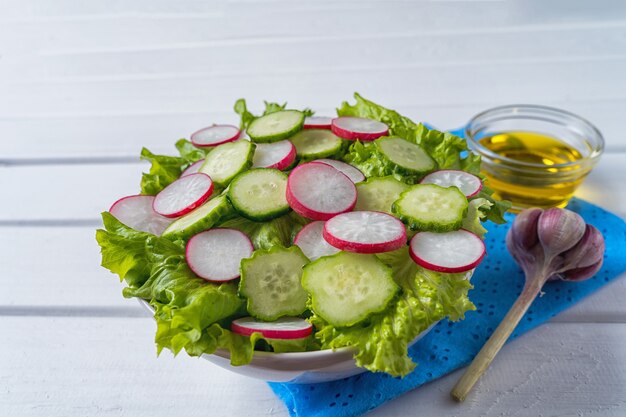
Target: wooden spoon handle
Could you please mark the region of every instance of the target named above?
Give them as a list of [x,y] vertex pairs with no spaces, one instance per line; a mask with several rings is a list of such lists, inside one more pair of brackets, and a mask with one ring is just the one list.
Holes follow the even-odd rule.
[[467,370],[454,387],[451,392],[452,397],[458,401],[463,401],[481,376],[489,366],[534,300],[539,292],[542,286],[536,285],[527,285],[502,321],[474,359]]

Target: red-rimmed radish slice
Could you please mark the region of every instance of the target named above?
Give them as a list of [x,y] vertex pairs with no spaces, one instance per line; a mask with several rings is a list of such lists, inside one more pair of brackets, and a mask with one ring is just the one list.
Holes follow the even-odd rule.
[[257,143],[253,159],[253,168],[274,168],[280,170],[285,169],[292,165],[296,158],[296,147],[288,140],[284,140],[272,143]]
[[250,239],[243,233],[235,229],[217,228],[194,235],[188,242],[186,248],[186,259],[189,266],[196,275],[208,281],[221,282],[235,279],[240,276],[240,263],[242,259],[250,257],[254,249]]
[[340,171],[350,178],[355,184],[361,182],[365,180],[365,176],[360,170],[353,166],[349,164],[345,163],[341,161],[330,159],[318,159],[314,161],[323,163],[331,166]]
[[386,252],[398,249],[406,244],[406,230],[404,224],[395,217],[385,213],[370,211],[355,211],[337,215],[325,223],[323,231],[323,237],[331,245],[341,250],[368,254]]
[[311,116],[305,118],[303,128],[306,129],[330,129],[332,122],[333,118],[324,116]]
[[441,170],[430,173],[421,180],[420,184],[433,184],[445,187],[455,186],[468,198],[474,197],[476,195],[480,192],[483,186],[481,179],[475,175],[459,170]]
[[355,117],[339,117],[332,120],[331,130],[336,135],[345,139],[351,140],[372,141],[380,137],[388,134],[388,126],[381,122],[371,119]]
[[304,226],[300,232],[294,237],[294,245],[298,246],[309,260],[313,261],[323,256],[332,255],[340,251],[338,249],[328,243],[323,237],[324,221],[315,221]]
[[312,162],[297,166],[289,175],[286,196],[290,207],[299,214],[313,220],[327,220],[338,214],[352,210],[356,202],[356,188],[353,182],[343,173],[327,164]]
[[476,235],[464,229],[443,233],[421,232],[417,233],[410,241],[410,256],[417,264],[427,269],[439,272],[454,273],[467,271],[476,267],[482,260],[486,252],[485,246],[482,240]]
[[240,137],[240,131],[237,127],[230,125],[224,125],[217,124],[198,130],[191,135],[191,142],[197,147],[211,147],[236,140]]
[[130,228],[140,231],[154,234],[160,236],[169,225],[174,220],[160,215],[153,210],[154,196],[138,195],[134,195],[121,198],[112,205],[109,211],[115,218]]
[[296,317],[281,317],[275,321],[269,322],[257,320],[251,317],[243,317],[233,321],[231,325],[231,330],[235,333],[246,336],[249,336],[256,332],[269,339],[299,339],[307,337],[312,333],[313,326],[304,319]]
[[213,190],[213,183],[211,179],[208,175],[201,173],[196,173],[180,178],[169,185],[156,195],[153,203],[153,207],[155,211],[163,216],[171,218],[179,217],[190,212],[204,203],[210,196]]
[[189,175],[197,173],[205,161],[203,159],[200,160],[194,163],[185,169],[180,176],[181,178]]

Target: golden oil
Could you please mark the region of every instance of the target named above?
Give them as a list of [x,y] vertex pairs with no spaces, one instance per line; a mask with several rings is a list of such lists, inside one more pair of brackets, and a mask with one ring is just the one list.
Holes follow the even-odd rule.
[[[488,186],[495,190],[495,194],[498,198],[512,201],[514,209],[519,210],[528,207],[564,207],[589,171],[581,172],[581,165],[575,163],[584,157],[577,149],[555,137],[544,134],[524,131],[510,131],[480,138],[478,143],[497,155],[491,157],[488,164],[483,163],[483,172],[488,178]],[[499,156],[522,164],[512,164]]]

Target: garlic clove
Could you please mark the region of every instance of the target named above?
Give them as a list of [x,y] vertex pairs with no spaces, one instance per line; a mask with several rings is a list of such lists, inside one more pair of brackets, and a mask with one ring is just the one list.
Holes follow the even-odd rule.
[[603,259],[603,255],[605,250],[605,241],[600,231],[593,226],[588,224],[583,236],[575,246],[562,254],[563,258],[563,270],[567,269],[582,268],[592,265]]
[[542,212],[537,223],[537,236],[543,247],[546,260],[550,260],[557,255],[570,249],[576,245],[584,235],[586,228],[585,222],[580,215],[569,210],[557,208],[551,208]]
[[601,260],[589,266],[578,268],[570,269],[561,273],[557,274],[550,278],[550,280],[559,279],[570,281],[580,281],[585,280],[594,276],[601,268],[603,263],[603,258]]
[[[529,250],[538,243],[537,228],[538,220],[542,212],[542,210],[538,208],[534,208],[525,210],[518,214],[513,223],[510,230],[511,236],[510,241],[523,249]],[[507,246],[508,244],[508,235],[507,237]]]

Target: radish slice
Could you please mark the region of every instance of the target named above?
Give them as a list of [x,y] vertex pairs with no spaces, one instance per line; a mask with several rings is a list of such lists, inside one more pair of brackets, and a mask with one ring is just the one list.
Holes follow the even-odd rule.
[[455,186],[468,198],[473,197],[479,193],[483,186],[481,179],[473,174],[458,170],[440,170],[429,174],[422,179],[421,184],[433,184],[445,187]]
[[198,130],[191,135],[191,142],[197,147],[211,147],[236,140],[240,137],[240,131],[237,127],[230,125],[221,125],[217,124]]
[[355,184],[361,182],[365,180],[365,176],[360,170],[353,166],[349,164],[345,163],[341,161],[330,159],[319,159],[314,161],[323,163],[331,166],[340,171],[350,178]]
[[331,129],[333,133],[345,139],[351,140],[372,141],[380,137],[388,134],[388,126],[381,122],[371,119],[355,117],[340,117],[333,119]]
[[385,213],[370,211],[356,211],[338,215],[327,221],[323,230],[323,237],[331,245],[341,250],[368,254],[386,252],[398,249],[406,244],[406,230],[404,224],[395,217]]
[[333,118],[324,116],[312,116],[310,117],[306,117],[304,122],[303,129],[331,129],[331,126]]
[[315,221],[304,226],[300,232],[294,237],[294,245],[298,246],[309,260],[313,261],[323,256],[327,256],[339,252],[339,250],[327,242],[322,235],[324,227],[324,221]]
[[416,234],[410,241],[410,254],[412,259],[418,264],[424,268],[439,272],[455,273],[467,271],[476,267],[482,260],[485,255],[486,249],[482,240],[476,235],[464,229],[443,233],[421,232]]
[[157,194],[153,203],[153,207],[155,211],[163,216],[171,218],[178,217],[190,212],[204,203],[210,196],[213,190],[213,183],[211,179],[208,175],[201,173],[196,173],[180,178],[169,185]]
[[231,325],[231,330],[235,333],[246,336],[249,336],[256,332],[262,334],[264,338],[275,339],[299,339],[309,336],[312,332],[313,326],[304,319],[296,317],[282,317],[273,322],[260,321],[250,317],[245,317],[234,320]]
[[194,163],[184,170],[180,176],[181,178],[189,175],[197,173],[205,161],[206,160],[202,159]]
[[285,169],[292,165],[296,157],[296,147],[288,140],[284,140],[272,143],[257,143],[253,159],[253,168],[274,168],[280,170]]
[[356,188],[353,182],[344,174],[327,164],[312,162],[297,166],[289,175],[286,196],[287,200],[292,209],[302,216],[315,220],[327,220],[338,214],[352,210],[356,202]]
[[154,196],[138,195],[134,195],[121,198],[112,205],[109,211],[115,218],[130,228],[140,231],[154,234],[160,236],[173,220],[158,214],[153,209]]
[[250,239],[243,233],[234,229],[218,228],[195,234],[188,242],[186,248],[186,259],[189,266],[196,275],[208,281],[220,282],[232,280],[238,278],[240,274],[239,270],[241,260],[250,257],[254,249]]

